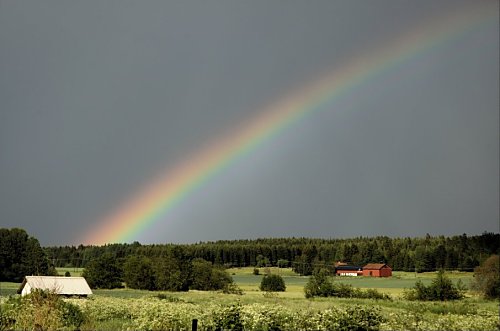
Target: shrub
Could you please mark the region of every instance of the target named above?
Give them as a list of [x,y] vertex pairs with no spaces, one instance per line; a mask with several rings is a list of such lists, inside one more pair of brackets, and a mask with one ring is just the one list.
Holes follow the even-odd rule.
[[385,293],[382,293],[378,291],[375,289],[368,289],[362,292],[363,296],[363,297],[368,299],[383,300],[392,300],[391,296]]
[[473,288],[474,289],[482,293],[484,297],[492,299],[493,298],[500,298],[500,257],[497,255],[493,255],[484,261],[484,263],[480,266],[474,269],[474,280],[472,284]]
[[349,307],[345,310],[341,316],[338,321],[338,326],[335,330],[343,330],[347,331],[354,330],[378,330],[381,323],[385,321],[385,320],[381,315],[379,310],[372,307],[355,306],[353,307]]
[[85,320],[85,316],[80,308],[74,304],[61,300],[59,304],[59,310],[61,311],[62,315],[63,324],[68,327],[72,327],[78,329],[82,325]]
[[243,295],[244,293],[242,289],[233,282],[230,283],[225,285],[223,289],[222,287],[222,293],[226,294],[230,294]]
[[168,302],[183,302],[183,300],[179,298],[175,297],[173,297],[169,295],[162,293],[160,293],[154,296],[160,300],[164,300]]
[[253,275],[259,275],[260,273],[259,269],[258,268],[254,268],[253,271]]
[[14,317],[13,318],[14,312],[8,309],[2,305],[1,307],[0,305],[0,330],[12,330],[14,326],[16,321]]
[[284,281],[282,277],[280,275],[270,274],[269,275],[265,275],[262,280],[260,286],[260,290],[265,291],[282,292],[286,290],[286,286]]
[[320,297],[327,297],[332,295],[333,289],[333,285],[328,278],[329,272],[325,269],[320,269],[314,272],[313,277],[310,277],[308,282],[304,288],[306,298],[310,298],[319,296]]
[[390,300],[391,298],[388,294],[381,293],[374,289],[368,289],[364,291],[360,289],[352,287],[352,285],[336,282],[338,283],[332,283],[328,278],[329,272],[325,269],[318,269],[309,280],[304,288],[305,296],[306,298],[319,297],[328,297],[351,298],[360,298],[375,299]]
[[193,260],[192,265],[192,282],[189,289],[202,290],[206,291],[211,290],[221,290],[230,291],[231,289],[236,290],[234,286],[230,287],[233,283],[233,279],[227,272],[227,271],[219,267],[215,267],[209,262],[202,259],[198,258]]
[[243,325],[241,318],[241,307],[238,305],[233,305],[231,306],[222,308],[215,314],[214,319],[214,323],[217,330],[227,330],[225,329],[236,331],[240,331],[244,330]]
[[429,286],[425,286],[420,280],[416,282],[414,288],[404,293],[404,297],[409,300],[434,301],[442,301],[463,299],[465,291],[465,287],[460,280],[456,286],[444,273],[441,269],[438,273],[436,277]]
[[61,297],[54,292],[50,291],[35,290],[31,293],[23,297],[17,297],[9,299],[5,307],[1,307],[0,330],[20,329],[23,330],[54,330],[63,328],[70,329],[77,329],[81,326],[85,319],[84,314],[78,306],[62,300]]

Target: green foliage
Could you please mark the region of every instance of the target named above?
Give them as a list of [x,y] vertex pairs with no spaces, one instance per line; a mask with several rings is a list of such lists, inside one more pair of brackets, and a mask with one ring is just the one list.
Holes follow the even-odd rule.
[[[198,319],[199,330],[209,330],[238,328],[248,330],[404,330],[495,330],[498,322],[498,308],[487,302],[492,307],[487,310],[466,307],[465,302],[410,302],[403,300],[391,303],[382,303],[375,309],[371,303],[362,303],[362,300],[321,300],[297,305],[296,300],[286,300],[278,304],[260,303],[250,303],[220,304],[224,299],[223,294],[213,293],[209,295],[196,293],[181,293],[181,297],[190,299],[183,302],[171,298],[161,300],[149,295],[139,298],[131,299],[102,297],[97,295],[88,300],[72,299],[66,300],[78,306],[89,320],[82,325],[81,329],[114,330],[190,330],[192,318]],[[200,297],[194,301],[194,296]],[[456,309],[457,304],[462,308]]]
[[179,262],[173,257],[169,255],[169,256],[158,258],[153,260],[153,270],[155,278],[155,286],[157,290],[170,291],[178,291],[182,290],[185,281],[188,277],[188,275],[182,273],[179,266]]
[[474,271],[474,281],[472,285],[474,289],[482,293],[484,297],[491,299],[496,298],[500,298],[500,259],[499,255],[493,255],[484,261],[482,265],[478,267]]
[[280,238],[222,241],[180,245],[142,245],[138,243],[105,245],[107,246],[49,247],[45,248],[47,255],[55,262],[57,267],[71,266],[76,267],[85,267],[87,263],[106,253],[110,254],[120,259],[133,255],[144,255],[153,260],[160,257],[171,256],[177,260],[183,276],[181,290],[189,290],[190,262],[195,258],[201,258],[214,264],[236,266],[234,267],[257,266],[257,259],[261,265],[281,266],[280,260],[292,261],[290,265],[300,275],[310,275],[318,264],[332,265],[334,261],[344,260],[356,264],[384,261],[396,271],[413,271],[436,270],[440,268],[473,271],[485,255],[500,254],[500,233],[485,233],[476,236],[463,235],[450,237],[438,236],[431,236],[407,238],[390,238],[385,236],[342,239]]
[[61,312],[61,316],[63,323],[66,327],[74,328],[73,327],[78,329],[83,324],[85,320],[85,316],[81,310],[77,305],[61,300],[58,307]]
[[4,281],[21,282],[26,275],[50,275],[54,274],[54,270],[50,265],[45,253],[39,244],[38,240],[28,235],[25,230],[16,228],[10,229],[0,228],[0,281]]
[[397,302],[401,311],[389,313],[386,320],[383,324],[383,329],[388,330],[420,330],[424,331],[431,330],[454,330],[458,331],[467,330],[493,330],[498,329],[498,312],[484,311],[479,311],[474,304],[463,302],[404,302]]
[[155,297],[161,300],[165,300],[169,302],[182,302],[182,300],[176,297],[171,296],[163,293],[160,293],[155,296]]
[[424,285],[420,280],[416,282],[414,288],[404,293],[405,298],[409,300],[434,301],[441,301],[462,299],[466,290],[464,285],[463,285],[460,280],[456,286],[445,274],[442,270],[437,273],[436,277],[429,286]]
[[260,275],[260,271],[259,268],[254,268],[253,271],[253,275]]
[[1,305],[0,308],[0,331],[9,330],[13,330],[16,320],[15,320],[13,311],[4,306],[7,306],[5,305]]
[[338,326],[334,329],[342,331],[359,330],[378,330],[380,325],[385,319],[380,315],[380,311],[376,308],[359,306],[352,307],[348,307],[342,314],[338,321]]
[[211,263],[202,259],[194,259],[192,263],[192,281],[189,289],[200,290],[222,290],[228,292],[237,291],[237,287],[233,286],[233,280],[231,276],[224,270],[218,267],[214,267]]
[[263,254],[258,254],[256,258],[256,266],[259,267],[266,267],[270,265],[270,263],[269,258],[262,255]]
[[231,276],[223,269],[218,267],[213,267],[212,270],[211,281],[210,288],[214,290],[224,290],[224,289],[228,290],[228,288],[229,284],[233,284],[233,280]]
[[289,267],[290,264],[288,260],[284,259],[279,259],[277,262],[277,266],[280,268],[285,268]]
[[222,308],[215,314],[214,319],[214,323],[217,330],[227,330],[240,331],[244,330],[243,325],[241,318],[241,307],[238,305],[233,305],[231,306]]
[[310,277],[308,282],[304,288],[305,296],[306,298],[319,297],[327,297],[332,295],[333,291],[333,286],[332,282],[328,278],[329,274],[328,270],[324,269],[320,269],[315,271],[314,275]]
[[146,257],[142,256],[130,256],[126,261],[123,268],[124,274],[124,280],[127,285],[127,287],[136,289],[153,290],[155,289],[155,280],[153,272],[153,265],[150,259]]
[[391,300],[391,298],[388,294],[381,293],[374,289],[360,290],[362,289],[355,288],[351,285],[338,282],[334,283],[330,281],[328,269],[318,269],[310,279],[304,288],[305,298],[322,297],[356,298]]
[[369,299],[382,300],[392,300],[391,296],[385,293],[380,292],[375,289],[367,289],[363,291],[359,289],[356,290],[360,293],[355,297],[357,297]]
[[262,291],[273,292],[282,292],[286,290],[286,286],[284,281],[282,277],[280,275],[272,274],[266,274],[262,279],[260,286],[260,290]]
[[212,289],[212,269],[213,267],[211,263],[202,259],[196,259],[192,261],[192,280],[191,284],[190,289],[199,290],[208,290]]
[[66,271],[64,275],[66,277],[71,277],[71,273],[68,271]]
[[74,330],[79,328],[85,320],[84,314],[79,307],[71,303],[63,301],[60,296],[55,293],[50,291],[35,290],[29,294],[23,297],[13,297],[2,307],[0,317],[0,330],[16,329],[23,330],[53,330],[65,328],[65,329]]
[[82,275],[87,281],[90,287],[96,289],[109,289],[122,287],[122,270],[116,258],[109,254],[105,254],[88,263]]

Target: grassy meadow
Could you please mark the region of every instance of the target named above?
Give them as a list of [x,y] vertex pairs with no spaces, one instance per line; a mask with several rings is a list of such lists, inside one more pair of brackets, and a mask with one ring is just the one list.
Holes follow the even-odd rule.
[[[304,295],[304,287],[310,277],[296,275],[291,269],[268,268],[270,272],[281,275],[284,279],[287,287],[285,292],[267,294],[258,289],[265,270],[261,267],[259,275],[253,275],[253,267],[227,269],[235,282],[243,291],[244,295],[226,294],[214,291],[156,292],[129,289],[95,290],[92,299],[68,299],[78,305],[92,317],[92,321],[82,326],[82,329],[155,329],[155,325],[159,325],[159,329],[171,325],[186,325],[192,317],[201,318],[201,327],[210,327],[202,319],[210,319],[214,311],[223,307],[238,305],[242,307],[243,315],[260,321],[265,316],[277,316],[288,323],[293,320],[286,316],[294,314],[302,319],[313,318],[313,312],[328,311],[335,308],[347,309],[351,307],[375,307],[386,320],[381,325],[381,329],[450,330],[472,329],[485,330],[495,329],[498,322],[498,302],[484,300],[469,290],[465,299],[452,302],[411,302],[404,299],[402,295],[405,289],[411,288],[417,280],[429,285],[436,273],[422,273],[394,272],[391,278],[350,277],[332,277],[333,281],[346,283],[362,289],[372,288],[391,295],[393,300],[322,298],[306,299]],[[461,281],[468,286],[474,274],[461,272],[448,272],[447,276],[455,282]],[[20,284],[12,283],[0,283],[0,296],[4,298],[15,293]],[[63,275],[68,270],[72,276],[80,276],[82,269],[68,268],[58,268],[58,274]],[[183,324],[168,324],[158,312],[168,310],[170,318]],[[257,324],[263,326],[271,324]],[[155,320],[158,324],[152,324]]]

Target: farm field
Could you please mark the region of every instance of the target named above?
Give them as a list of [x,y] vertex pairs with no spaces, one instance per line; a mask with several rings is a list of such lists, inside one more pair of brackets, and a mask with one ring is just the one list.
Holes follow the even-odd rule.
[[84,268],[68,267],[60,267],[56,268],[57,271],[59,276],[64,276],[66,272],[69,272],[71,276],[78,277],[76,276],[81,276]]
[[[392,277],[387,278],[365,277],[331,277],[333,281],[340,282],[364,289],[371,288],[393,295],[400,296],[404,290],[413,287],[416,281],[419,280],[426,285],[430,284],[435,276],[436,272],[421,273],[401,272],[394,272]],[[259,291],[259,285],[264,273],[264,268],[260,268],[260,276],[253,275],[253,267],[246,268],[236,268],[228,270],[237,284],[246,292]],[[303,288],[310,277],[304,276],[300,276],[296,274],[290,269],[269,268],[272,273],[281,275],[284,279],[287,286],[287,291],[297,295],[303,298]],[[447,276],[454,282],[462,281],[468,288],[474,274],[465,272],[448,272]]]
[[[439,329],[459,330],[466,329],[492,330],[498,322],[498,302],[484,300],[469,292],[464,300],[453,302],[411,302],[402,298],[403,289],[412,287],[417,279],[427,284],[434,278],[435,273],[416,273],[395,272],[392,278],[344,277],[333,277],[333,281],[347,283],[360,288],[374,288],[391,295],[393,301],[361,299],[321,298],[305,299],[303,288],[309,278],[297,275],[290,269],[269,268],[272,273],[280,274],[284,278],[287,288],[285,292],[266,294],[258,289],[264,269],[260,269],[261,275],[253,275],[253,267],[248,268],[235,268],[227,270],[237,285],[244,291],[243,295],[226,294],[211,291],[167,292],[155,292],[130,289],[94,290],[93,299],[67,299],[77,305],[93,319],[81,328],[116,330],[129,328],[136,329],[155,329],[155,325],[159,327],[189,325],[192,318],[200,318],[200,328],[209,327],[215,313],[235,305],[240,306],[242,316],[248,319],[246,326],[253,319],[277,319],[284,323],[307,323],[307,319],[314,320],[326,312],[350,309],[376,309],[386,321],[381,324],[381,329],[406,329],[410,328],[426,330]],[[5,301],[6,297],[16,293],[19,283],[0,283],[0,300]],[[455,282],[459,280],[468,285],[472,277],[472,273],[450,272],[446,275]],[[61,268],[59,274],[70,271],[72,275],[81,275],[81,270]],[[180,324],[172,324],[164,318],[170,318]],[[166,315],[159,314],[158,311],[164,311]]]

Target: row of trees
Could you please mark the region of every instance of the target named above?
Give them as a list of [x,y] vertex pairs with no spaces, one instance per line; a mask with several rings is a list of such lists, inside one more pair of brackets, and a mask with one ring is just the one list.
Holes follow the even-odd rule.
[[142,245],[137,242],[130,244],[114,244],[102,246],[81,246],[48,247],[44,249],[57,267],[84,267],[96,258],[106,253],[110,254],[116,258],[125,258],[132,255],[139,255],[151,258],[182,255],[188,259],[200,258],[217,265],[241,267],[246,266],[268,266],[291,267],[300,274],[310,275],[316,266],[323,264],[331,265],[336,261],[343,261],[358,265],[377,262],[387,263],[396,271],[431,271],[441,269],[471,271],[489,256],[500,253],[500,234],[484,233],[482,235],[472,236],[463,235],[449,237],[428,235],[420,238],[361,237],[349,239],[276,238],[266,239],[222,241],[182,245]]
[[191,260],[179,259],[172,255],[161,257],[151,258],[144,256],[132,255],[124,259],[115,259],[111,254],[105,254],[88,263],[84,270],[83,275],[91,287],[109,289],[122,287],[123,282],[130,288],[148,290],[178,291],[197,290],[220,290],[233,293],[238,291],[231,276],[222,268],[202,259],[198,258]]

